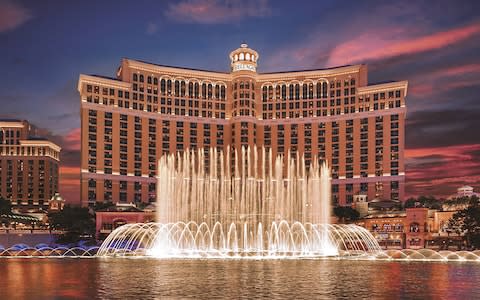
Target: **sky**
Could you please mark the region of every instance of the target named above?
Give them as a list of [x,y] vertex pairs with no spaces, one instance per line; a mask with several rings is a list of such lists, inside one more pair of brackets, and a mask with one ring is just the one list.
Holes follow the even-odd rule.
[[260,54],[258,72],[267,72],[329,67],[361,63],[368,64],[370,83],[392,80],[408,80],[406,136],[406,196],[430,195],[446,197],[454,193],[457,187],[467,184],[480,189],[480,1],[356,1],[202,0],[161,1],[147,0],[124,1],[31,1],[0,0],[0,118],[26,119],[39,128],[38,133],[49,137],[61,146],[60,191],[69,202],[79,202],[80,146],[80,100],[77,88],[79,73],[113,76],[123,57],[167,65],[221,71],[229,71],[228,53],[245,41]]

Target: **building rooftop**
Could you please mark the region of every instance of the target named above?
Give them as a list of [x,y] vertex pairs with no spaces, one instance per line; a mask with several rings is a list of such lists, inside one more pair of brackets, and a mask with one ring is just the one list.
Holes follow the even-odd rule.
[[187,70],[194,71],[208,72],[222,74],[226,74],[224,75],[230,74],[230,72],[226,72],[216,71],[201,69],[191,68],[174,66],[158,64],[141,60],[125,58],[126,60],[138,62],[148,64],[157,66],[161,67],[172,68]]
[[38,136],[30,136],[29,135],[28,140],[37,141],[49,141],[49,139],[44,137]]
[[118,204],[99,210],[96,212],[142,212],[144,211],[140,209],[135,206],[136,205],[130,204]]
[[272,74],[293,73],[300,72],[306,72],[321,71],[332,70],[345,67],[352,67],[355,65],[343,65],[339,66],[323,68],[304,69],[300,70],[290,70],[279,71],[260,73],[258,74],[263,74],[267,75]]
[[4,118],[0,118],[0,122],[23,122],[23,120],[17,119]]
[[89,74],[89,76],[92,76],[105,79],[119,81],[121,82],[123,80],[117,79],[119,78],[112,77],[101,75],[93,74]]

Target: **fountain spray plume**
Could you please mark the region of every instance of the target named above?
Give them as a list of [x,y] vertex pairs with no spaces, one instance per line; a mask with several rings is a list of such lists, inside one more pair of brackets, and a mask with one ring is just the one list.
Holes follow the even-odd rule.
[[157,223],[120,228],[111,233],[102,246],[100,253],[109,253],[111,247],[113,253],[142,253],[156,257],[227,256],[259,256],[263,257],[294,256],[328,256],[357,251],[376,251],[380,249],[377,242],[366,229],[353,225],[330,225],[331,201],[331,178],[327,164],[314,158],[311,163],[307,163],[303,155],[289,153],[274,157],[270,149],[249,147],[236,150],[219,151],[215,148],[192,150],[181,153],[162,155],[158,165],[157,214]]

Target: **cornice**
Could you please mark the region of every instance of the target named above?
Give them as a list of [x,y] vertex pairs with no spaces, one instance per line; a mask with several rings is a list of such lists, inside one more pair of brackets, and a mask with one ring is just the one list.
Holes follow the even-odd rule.
[[380,84],[370,85],[362,87],[358,87],[357,92],[359,94],[364,94],[380,92],[385,91],[389,91],[395,89],[404,89],[405,91],[404,95],[406,96],[407,94],[408,85],[408,81],[396,81],[398,82],[393,82]]
[[131,83],[121,81],[97,76],[90,75],[80,74],[77,88],[79,92],[81,92],[81,88],[83,84],[87,83],[94,84],[104,85],[112,87],[127,89],[131,89]]
[[47,146],[58,152],[61,150],[61,147],[52,142],[45,140],[20,140],[20,145],[23,146]]
[[127,66],[132,69],[140,70],[151,73],[160,73],[161,75],[178,76],[192,77],[200,79],[207,79],[213,81],[231,81],[232,77],[231,73],[222,73],[218,72],[197,70],[156,65],[129,59],[125,59]]
[[21,128],[25,127],[25,124],[22,122],[13,121],[11,122],[4,121],[0,121],[0,128]]
[[358,73],[363,65],[354,65],[352,66],[347,66],[335,68],[327,69],[312,70],[298,71],[285,72],[271,73],[259,73],[257,79],[258,82],[271,81],[285,81],[298,80],[298,77],[310,77],[307,79],[347,75],[350,74]]

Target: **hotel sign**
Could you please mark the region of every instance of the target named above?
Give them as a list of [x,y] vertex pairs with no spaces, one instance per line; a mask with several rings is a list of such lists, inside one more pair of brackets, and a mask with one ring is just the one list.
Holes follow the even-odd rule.
[[233,69],[233,71],[241,71],[243,70],[256,72],[256,67],[254,65],[250,64],[236,63],[238,64],[234,64]]

